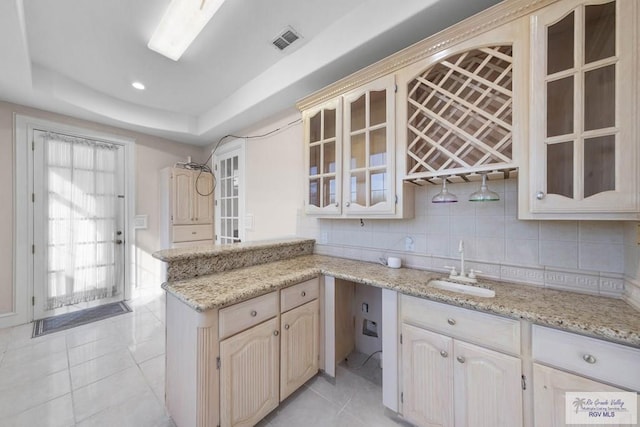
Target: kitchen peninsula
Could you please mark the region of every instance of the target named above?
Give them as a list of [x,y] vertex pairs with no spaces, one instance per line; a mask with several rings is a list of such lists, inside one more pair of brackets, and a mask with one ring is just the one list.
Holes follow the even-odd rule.
[[[155,257],[168,263],[168,281],[162,286],[167,292],[166,404],[177,425],[222,426],[256,422],[278,405],[282,379],[277,371],[288,369],[277,356],[287,353],[278,342],[290,329],[285,317],[313,304],[319,317],[310,316],[308,325],[319,337],[306,345],[321,359],[311,367],[311,376],[320,369],[331,375],[336,355],[336,304],[339,287],[344,283],[354,283],[383,288],[383,358],[384,404],[394,412],[407,415],[410,403],[400,402],[402,390],[411,385],[401,379],[403,371],[400,337],[407,325],[420,326],[508,354],[521,366],[523,381],[535,375],[538,361],[542,370],[551,365],[563,369],[563,361],[545,360],[543,344],[549,340],[576,337],[575,347],[603,345],[601,374],[574,368],[570,371],[630,390],[640,389],[640,374],[637,369],[610,376],[608,364],[636,366],[640,363],[640,319],[639,312],[621,300],[515,284],[483,280],[480,284],[495,291],[495,298],[476,297],[442,290],[427,285],[431,280],[444,277],[442,273],[407,268],[391,269],[378,264],[313,254],[313,239],[287,239],[234,245],[165,250],[155,253]],[[260,327],[267,329],[253,344],[241,344],[242,349],[260,349],[261,358],[253,359],[245,353],[240,357],[248,370],[252,362],[262,364],[273,356],[273,369],[267,369],[265,382],[273,382],[275,396],[260,392],[254,384],[244,389],[237,378],[226,378],[223,344]],[[534,416],[532,389],[522,391],[522,410],[514,416],[527,420]],[[437,314],[441,311],[449,326],[444,331],[430,319],[416,319],[412,312]],[[512,335],[496,338],[474,336],[482,332],[484,321],[497,337],[504,330]],[[466,321],[479,331],[467,330]],[[310,369],[303,369],[305,379]],[[409,414],[408,419],[415,421],[416,417]],[[252,368],[266,369],[263,365]]]

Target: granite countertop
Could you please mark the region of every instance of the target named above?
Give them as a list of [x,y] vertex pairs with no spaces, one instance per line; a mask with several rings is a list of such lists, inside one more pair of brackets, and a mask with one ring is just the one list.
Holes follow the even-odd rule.
[[640,312],[622,300],[501,282],[481,280],[481,284],[494,290],[495,298],[483,298],[445,291],[426,286],[430,279],[445,277],[440,273],[406,268],[392,269],[378,264],[319,255],[306,255],[300,257],[162,284],[163,288],[197,311],[204,311],[232,304],[315,277],[322,274],[363,284],[394,290],[405,294],[517,319],[524,319],[538,324],[633,346],[640,347]]

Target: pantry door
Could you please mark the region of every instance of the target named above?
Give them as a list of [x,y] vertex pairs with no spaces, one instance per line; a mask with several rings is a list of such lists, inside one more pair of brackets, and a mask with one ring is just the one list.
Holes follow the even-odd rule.
[[37,319],[124,299],[125,268],[125,219],[124,146],[115,143],[44,131],[33,130],[33,192],[32,196],[34,236],[33,291],[33,316]]
[[245,228],[244,219],[244,140],[239,139],[226,144],[219,148],[214,155],[214,173],[216,181],[215,194],[215,216],[216,220],[215,237],[215,244],[237,243],[243,241]]

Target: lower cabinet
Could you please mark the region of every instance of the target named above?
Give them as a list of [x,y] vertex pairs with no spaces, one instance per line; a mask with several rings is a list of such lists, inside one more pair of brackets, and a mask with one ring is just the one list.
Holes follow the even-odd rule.
[[520,359],[487,349],[407,324],[402,324],[402,359],[401,372],[403,384],[401,400],[403,415],[406,419],[420,426],[429,427],[501,427],[513,427],[522,425],[522,401],[521,378],[522,372]]
[[279,405],[279,384],[278,371],[280,363],[280,347],[278,319],[274,318],[220,342],[220,421],[222,427],[239,426],[251,427]]
[[284,400],[318,372],[319,354],[319,302],[317,299],[282,314],[281,319],[282,332],[281,343],[280,376],[280,401]]

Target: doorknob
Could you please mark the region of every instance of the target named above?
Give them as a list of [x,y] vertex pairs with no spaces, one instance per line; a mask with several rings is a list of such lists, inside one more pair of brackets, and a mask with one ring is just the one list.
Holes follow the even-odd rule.
[[123,240],[119,239],[115,240],[115,243],[118,244],[122,244],[123,242]]

